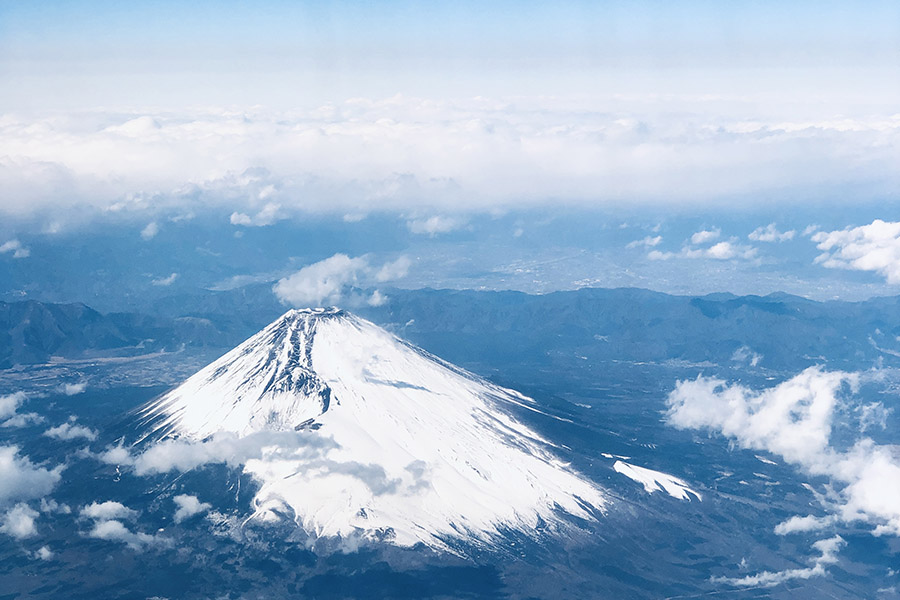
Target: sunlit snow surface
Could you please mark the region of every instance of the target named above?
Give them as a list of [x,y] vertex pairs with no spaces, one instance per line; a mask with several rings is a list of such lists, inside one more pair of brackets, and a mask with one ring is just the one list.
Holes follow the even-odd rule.
[[646,491],[650,493],[663,490],[672,497],[684,500],[690,500],[689,493],[701,501],[701,495],[688,487],[686,482],[681,479],[665,473],[629,464],[619,460],[614,465],[614,470],[623,475],[643,485]]
[[458,538],[489,544],[505,527],[533,533],[538,528],[561,531],[566,528],[562,513],[590,520],[606,505],[602,490],[553,456],[551,444],[512,417],[506,410],[510,403],[536,410],[530,398],[494,385],[443,362],[366,321],[338,310],[293,310],[147,408],[144,413],[156,436],[201,442],[223,431],[245,437],[268,431],[294,432],[305,441],[291,448],[269,447],[243,466],[261,485],[255,498],[256,518],[271,520],[288,514],[313,537],[336,537],[342,540],[379,539],[406,546],[422,542],[434,548],[445,548],[447,539]]

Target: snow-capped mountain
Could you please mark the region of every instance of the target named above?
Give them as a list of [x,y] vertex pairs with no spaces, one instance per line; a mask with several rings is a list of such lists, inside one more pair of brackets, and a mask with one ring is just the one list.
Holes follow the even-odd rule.
[[[566,529],[564,514],[592,520],[606,504],[603,492],[595,484],[571,470],[554,455],[553,445],[509,414],[511,404],[537,410],[530,398],[497,386],[442,361],[365,320],[336,309],[291,310],[269,326],[144,409],[143,414],[150,439],[174,439],[200,446],[222,436],[259,441],[260,451],[242,467],[261,484],[255,498],[256,518],[268,520],[290,517],[310,535],[344,540],[379,539],[406,546],[421,542],[440,549],[453,537],[489,544],[502,530]],[[294,443],[284,446],[285,435],[298,437]]]

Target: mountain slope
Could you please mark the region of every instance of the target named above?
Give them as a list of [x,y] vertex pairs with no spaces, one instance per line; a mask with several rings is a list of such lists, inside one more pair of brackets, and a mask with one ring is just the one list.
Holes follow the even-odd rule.
[[[314,538],[379,539],[406,546],[421,542],[440,549],[452,537],[489,543],[507,527],[531,533],[541,527],[565,528],[563,513],[590,520],[606,503],[598,486],[567,469],[551,452],[551,444],[508,414],[510,403],[534,409],[529,399],[456,368],[404,342],[371,323],[339,310],[293,310],[144,409],[149,436],[185,440],[198,445],[222,435],[259,440],[265,448],[243,466],[261,485],[254,501],[258,518],[271,520],[287,514]],[[284,445],[285,433],[295,433],[297,441]]]

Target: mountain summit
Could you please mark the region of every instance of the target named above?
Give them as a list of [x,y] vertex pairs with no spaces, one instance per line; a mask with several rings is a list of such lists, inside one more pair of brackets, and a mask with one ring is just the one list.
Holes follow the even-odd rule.
[[[254,501],[257,517],[265,519],[291,518],[313,538],[378,539],[405,546],[421,543],[443,549],[452,537],[490,544],[506,529],[530,532],[541,527],[564,528],[564,514],[590,520],[606,503],[599,487],[572,471],[552,453],[552,444],[509,414],[511,404],[537,411],[532,400],[450,365],[365,320],[337,309],[291,310],[263,330],[145,408],[146,425],[151,436],[201,444],[225,435],[243,440],[258,439],[264,450],[243,466],[261,485]],[[284,445],[285,436],[296,435],[297,441]]]

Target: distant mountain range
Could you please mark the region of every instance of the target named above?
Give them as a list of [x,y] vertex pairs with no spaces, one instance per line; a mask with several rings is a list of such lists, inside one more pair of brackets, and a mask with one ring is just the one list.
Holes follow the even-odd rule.
[[54,358],[77,358],[136,355],[186,346],[200,346],[225,347],[232,337],[207,319],[189,316],[165,318],[129,313],[102,314],[83,304],[55,304],[31,301],[9,303],[0,302],[0,369],[19,364],[38,364],[47,362]]
[[538,295],[507,292],[420,290],[391,294],[391,301],[383,307],[359,311],[363,316],[381,324],[397,324],[404,337],[449,360],[458,362],[504,357],[511,363],[538,353],[570,360],[579,356],[591,361],[708,362],[782,370],[794,370],[827,361],[834,366],[866,367],[882,359],[886,365],[900,364],[900,297],[877,298],[862,302],[818,302],[786,294],[738,297],[727,293],[698,297],[676,296],[639,289],[616,289],[587,289]]
[[[775,370],[800,368],[827,360],[833,365],[900,364],[900,297],[878,298],[862,302],[817,302],[785,294],[739,297],[728,294],[686,297],[628,288],[624,289],[588,289],[539,295],[521,293],[442,290],[388,290],[389,301],[381,307],[355,307],[355,312],[442,357],[464,365],[489,359],[495,366],[541,356],[554,360],[631,361],[733,364]],[[158,304],[153,314],[125,313],[102,314],[82,304],[51,304],[33,300],[0,304],[0,367],[48,362],[52,357],[73,358],[131,355],[193,347],[228,350],[283,313],[267,286],[250,286],[229,292],[173,298]]]

